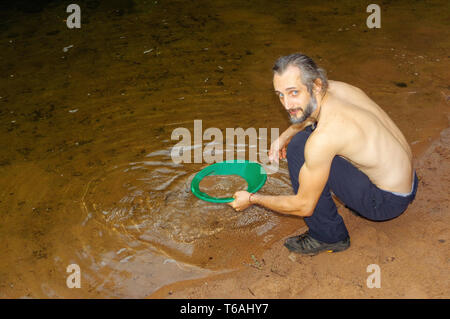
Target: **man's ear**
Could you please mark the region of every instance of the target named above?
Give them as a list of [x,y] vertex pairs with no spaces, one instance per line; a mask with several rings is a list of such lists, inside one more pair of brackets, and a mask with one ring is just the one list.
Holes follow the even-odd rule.
[[320,93],[322,89],[322,82],[320,78],[316,78],[314,81],[314,89],[313,89],[315,93]]

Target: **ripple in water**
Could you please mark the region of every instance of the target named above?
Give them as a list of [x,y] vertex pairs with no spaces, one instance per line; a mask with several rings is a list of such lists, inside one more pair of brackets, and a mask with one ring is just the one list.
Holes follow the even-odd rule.
[[[181,165],[165,160],[159,161],[149,161],[135,162],[115,167],[103,175],[95,178],[88,184],[83,201],[91,218],[133,238],[149,243],[166,255],[170,255],[175,252],[189,258],[192,254],[196,241],[203,240],[225,229],[230,230],[238,230],[244,227],[254,227],[257,232],[263,234],[273,228],[276,224],[276,216],[263,208],[256,206],[252,206],[243,213],[235,211],[227,205],[202,201],[193,195],[190,190],[190,184],[192,179],[198,171],[198,164],[195,172],[185,170],[190,164]],[[212,196],[219,197],[230,197],[238,190],[245,190],[247,186],[246,181],[238,176],[208,176],[202,181],[200,186],[202,190]],[[274,190],[278,194],[291,194],[291,188],[283,176],[276,177],[280,173],[270,175],[263,189]]]

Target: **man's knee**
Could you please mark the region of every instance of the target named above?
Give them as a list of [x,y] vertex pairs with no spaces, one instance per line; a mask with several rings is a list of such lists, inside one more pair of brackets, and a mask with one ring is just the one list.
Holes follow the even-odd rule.
[[286,157],[289,162],[289,159],[294,157],[298,159],[299,157],[303,159],[304,155],[304,150],[306,142],[310,134],[304,131],[301,131],[295,135],[288,144]]

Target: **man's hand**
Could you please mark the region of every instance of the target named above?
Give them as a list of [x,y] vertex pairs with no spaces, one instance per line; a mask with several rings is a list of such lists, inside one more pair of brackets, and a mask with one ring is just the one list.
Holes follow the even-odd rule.
[[271,145],[270,149],[268,153],[270,163],[271,162],[279,162],[279,159],[286,159],[286,150],[289,143],[293,137],[307,126],[315,123],[314,119],[308,119],[301,123],[297,124],[293,124],[274,141]]
[[290,140],[289,138],[289,141],[285,141],[283,137],[281,136],[275,140],[271,145],[270,149],[268,153],[270,162],[274,162],[278,163],[280,158],[281,159],[285,159],[286,157],[286,147]]
[[237,211],[241,211],[246,209],[247,208],[252,205],[249,200],[250,196],[250,193],[246,191],[238,191],[233,195],[234,201],[227,204],[232,207]]

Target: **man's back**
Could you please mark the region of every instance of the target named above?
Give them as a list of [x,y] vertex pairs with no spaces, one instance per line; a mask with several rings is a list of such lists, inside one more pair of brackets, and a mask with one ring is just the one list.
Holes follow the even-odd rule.
[[337,154],[347,159],[367,175],[375,185],[384,190],[405,193],[410,193],[412,182],[412,154],[406,139],[398,128],[384,111],[361,90],[343,82],[329,81],[328,95],[322,107],[318,125],[313,135],[324,134],[329,135],[330,141],[335,141],[337,145]]

